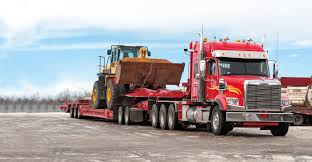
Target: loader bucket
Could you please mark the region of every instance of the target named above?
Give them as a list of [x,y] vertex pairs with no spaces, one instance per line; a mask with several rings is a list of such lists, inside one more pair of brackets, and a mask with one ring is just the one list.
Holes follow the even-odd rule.
[[125,58],[118,62],[116,66],[116,75],[117,83],[124,84],[132,84],[138,86],[150,86],[155,88],[162,87],[166,85],[179,85],[181,77],[184,67],[184,63],[180,64],[175,63],[171,63],[170,61],[162,59],[152,59],[144,58],[146,59],[138,58]]

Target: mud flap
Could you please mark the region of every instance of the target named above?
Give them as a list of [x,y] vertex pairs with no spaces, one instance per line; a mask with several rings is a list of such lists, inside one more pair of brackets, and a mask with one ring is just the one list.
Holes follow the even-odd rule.
[[144,121],[143,114],[143,110],[138,108],[131,108],[130,111],[130,121],[135,123],[136,122],[142,122]]

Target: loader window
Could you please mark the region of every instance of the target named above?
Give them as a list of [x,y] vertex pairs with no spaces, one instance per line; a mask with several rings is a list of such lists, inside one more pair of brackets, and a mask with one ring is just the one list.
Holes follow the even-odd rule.
[[124,48],[115,49],[116,51],[115,55],[113,55],[113,61],[115,62],[120,60],[124,58],[136,58],[138,55],[138,50],[140,49],[136,48],[128,48],[122,47]]

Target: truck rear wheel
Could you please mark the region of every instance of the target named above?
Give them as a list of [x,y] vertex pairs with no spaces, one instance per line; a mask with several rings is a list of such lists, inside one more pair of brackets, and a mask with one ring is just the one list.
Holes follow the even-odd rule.
[[279,125],[275,127],[270,128],[271,132],[273,136],[285,136],[287,134],[289,127],[289,123],[279,123]]
[[158,128],[159,126],[159,110],[157,104],[153,104],[150,115],[151,123],[153,128]]
[[212,122],[212,132],[216,135],[226,135],[228,133],[228,129],[227,128],[225,116],[224,112],[221,111],[218,105],[216,105],[213,110],[212,115],[211,124]]
[[130,119],[130,107],[128,106],[126,106],[124,112],[124,121],[125,125],[130,125],[131,124]]
[[167,121],[167,109],[165,105],[163,104],[161,104],[159,114],[159,120],[160,128],[164,130],[168,128]]
[[103,98],[103,93],[105,92],[101,89],[98,81],[97,80],[94,84],[92,94],[92,104],[93,108],[97,109],[104,108],[105,108],[105,100],[101,98]]
[[293,118],[294,122],[293,120],[294,125],[299,126],[303,125],[304,121],[304,116],[300,114],[294,114],[294,120]]
[[172,104],[170,104],[168,110],[168,119],[167,124],[168,122],[168,128],[169,130],[173,130],[177,128],[178,124],[178,120],[177,113],[175,111],[175,106]]
[[124,109],[121,105],[118,110],[118,124],[120,125],[124,124]]

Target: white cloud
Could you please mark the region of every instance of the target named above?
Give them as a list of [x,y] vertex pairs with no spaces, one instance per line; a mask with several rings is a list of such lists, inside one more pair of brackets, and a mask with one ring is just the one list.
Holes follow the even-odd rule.
[[1,0],[0,13],[0,19],[6,26],[7,47],[13,44],[26,45],[33,42],[34,36],[39,34],[38,28],[51,29],[59,29],[95,27],[118,30],[129,29],[156,30],[160,32],[180,32],[181,34],[186,31],[199,31],[201,24],[205,25],[207,34],[211,30],[217,30],[228,33],[238,33],[242,35],[251,35],[260,37],[264,34],[273,35],[276,31],[280,31],[281,40],[288,40],[303,39],[312,34],[312,21],[307,21],[306,16],[312,14],[311,6],[312,2],[307,0],[296,1],[290,0],[277,0],[273,1],[269,0],[258,1],[254,0],[238,0],[234,1],[222,0],[216,1],[196,0],[192,1],[180,0],[162,0],[152,1],[136,0],[130,1],[116,0],[112,1],[108,0],[91,0],[87,1],[83,0],[27,0],[23,1],[17,0]]
[[301,41],[296,41],[292,44],[295,46],[304,47],[312,47],[312,40],[303,40]]

